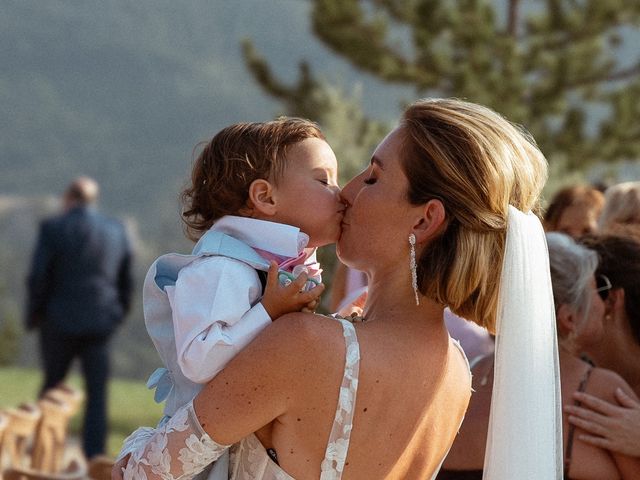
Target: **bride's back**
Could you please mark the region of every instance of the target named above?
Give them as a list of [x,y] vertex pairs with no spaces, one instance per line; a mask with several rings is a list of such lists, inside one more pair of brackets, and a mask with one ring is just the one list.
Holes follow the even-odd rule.
[[[429,324],[425,320],[424,330],[432,330],[421,335],[411,331],[404,331],[405,339],[398,338],[393,341],[371,341],[365,331],[360,336],[369,357],[363,355],[362,366],[361,402],[357,409],[353,435],[354,449],[350,452],[354,470],[360,473],[352,478],[375,478],[374,473],[385,473],[379,478],[418,479],[427,479],[438,469],[458,431],[471,394],[471,379],[467,362],[458,346],[450,339],[444,327],[438,324]],[[370,471],[372,475],[368,477],[364,473],[372,453],[378,460]],[[377,449],[366,450],[370,445],[380,445]],[[379,386],[386,381],[384,389]]]
[[[375,150],[369,167],[345,186],[341,195],[346,207],[337,253],[348,266],[367,272],[370,290],[364,311],[367,322],[357,326],[361,355],[358,395],[344,478],[424,478],[434,473],[455,437],[470,396],[470,379],[466,362],[450,341],[441,317],[445,304],[455,313],[494,332],[496,324],[498,299],[509,212],[513,207],[523,211],[536,210],[546,175],[546,161],[533,142],[516,127],[485,107],[452,100],[419,101],[406,110],[400,124]],[[316,478],[332,425],[344,361],[344,346],[338,324],[324,325],[313,324],[311,338],[300,354],[310,359],[303,382],[291,390],[306,392],[302,400],[274,423],[273,438],[282,466],[296,478]]]
[[[353,429],[347,454],[343,479],[408,478],[426,479],[438,468],[457,432],[469,399],[471,382],[467,363],[458,346],[449,339],[441,318],[356,323],[356,331],[361,353],[357,394],[354,409]],[[267,430],[258,435],[265,446],[275,447],[281,467],[296,479],[317,478],[327,445],[339,397],[339,388],[344,368],[345,350],[340,323],[329,319],[307,319],[304,323],[294,318],[290,322],[289,334],[296,338],[300,351],[306,351],[313,360],[303,367],[306,372],[297,381],[304,382],[294,390],[306,393]],[[294,363],[299,355],[291,352]],[[314,349],[313,344],[323,346]]]
[[[470,378],[465,360],[449,339],[442,320],[443,306],[491,331],[495,331],[509,211],[535,211],[539,205],[539,195],[546,178],[546,161],[529,136],[494,112],[480,106],[454,100],[428,100],[415,103],[406,110],[399,126],[378,146],[367,169],[344,186],[341,196],[346,206],[337,252],[344,264],[367,273],[370,289],[364,312],[367,322],[357,326],[361,355],[358,395],[344,478],[426,478],[436,470],[454,438],[470,397]],[[294,405],[274,423],[273,441],[284,469],[297,478],[316,478],[332,425],[344,361],[344,346],[338,325],[326,320],[309,327],[311,339],[299,354],[311,360],[305,365],[306,377],[291,391],[306,392],[300,404]]]

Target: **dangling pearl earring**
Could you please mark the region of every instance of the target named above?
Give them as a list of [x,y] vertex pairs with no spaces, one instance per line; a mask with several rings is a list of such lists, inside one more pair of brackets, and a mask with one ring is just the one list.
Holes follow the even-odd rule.
[[416,305],[420,305],[419,300],[417,280],[417,271],[416,260],[415,247],[416,239],[413,233],[409,235],[410,253],[410,267],[412,283],[412,287],[415,295]]

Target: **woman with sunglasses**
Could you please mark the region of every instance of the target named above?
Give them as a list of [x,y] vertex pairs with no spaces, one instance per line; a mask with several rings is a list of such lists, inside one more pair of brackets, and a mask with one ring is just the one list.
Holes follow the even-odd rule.
[[[613,401],[616,390],[620,389],[628,395],[633,396],[631,388],[621,377],[612,371],[594,367],[580,358],[582,340],[597,336],[605,311],[605,304],[602,298],[611,288],[611,284],[606,277],[597,275],[598,257],[595,252],[577,243],[569,236],[556,232],[547,234],[552,284],[556,313],[562,398],[568,404],[574,392],[587,392],[598,399],[609,402]],[[493,356],[488,356],[479,361],[473,368],[473,386],[474,390],[468,411],[460,432],[436,480],[480,480],[483,474],[484,448],[488,428],[493,379]],[[564,478],[577,480],[626,479],[640,479],[640,459],[604,449],[582,441],[583,430],[568,423],[568,413],[563,414]],[[522,432],[526,434],[526,419],[522,420]]]
[[615,235],[602,235],[585,238],[583,243],[598,254],[600,261],[597,273],[600,277],[600,294],[607,305],[601,328],[597,335],[586,339],[581,349],[597,366],[610,369],[621,375],[638,395],[640,395],[640,244],[633,238]]
[[[586,245],[597,252],[600,258],[600,263],[597,271],[599,280],[598,290],[606,306],[602,323],[595,335],[585,335],[582,339],[581,351],[598,366],[612,370],[621,375],[632,388],[636,395],[640,395],[640,245],[635,239],[616,235],[602,235],[583,239]],[[636,397],[619,390],[613,402],[605,402],[588,394],[576,394],[574,398],[582,405],[565,405],[565,411],[570,414],[570,423],[586,431],[580,438],[587,443],[640,458],[640,403]]]

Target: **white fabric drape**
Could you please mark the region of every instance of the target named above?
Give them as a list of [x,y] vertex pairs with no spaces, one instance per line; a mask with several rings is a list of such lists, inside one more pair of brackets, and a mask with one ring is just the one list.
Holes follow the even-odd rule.
[[546,241],[541,223],[533,213],[526,214],[510,206],[509,211],[505,255],[502,272],[498,312],[494,380],[489,428],[483,480],[547,480],[562,479],[562,425],[559,370],[555,315]]

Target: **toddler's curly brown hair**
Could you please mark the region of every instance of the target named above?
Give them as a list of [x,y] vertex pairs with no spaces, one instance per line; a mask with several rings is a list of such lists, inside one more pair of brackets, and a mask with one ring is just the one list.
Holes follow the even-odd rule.
[[195,241],[213,225],[215,221],[226,215],[239,215],[246,206],[251,183],[258,179],[266,179],[276,184],[286,170],[287,148],[310,137],[326,140],[318,125],[310,120],[288,117],[281,117],[272,121],[234,124],[225,128],[215,135],[211,141],[206,143],[194,163],[190,184],[180,193],[183,205],[182,218],[187,236]]

